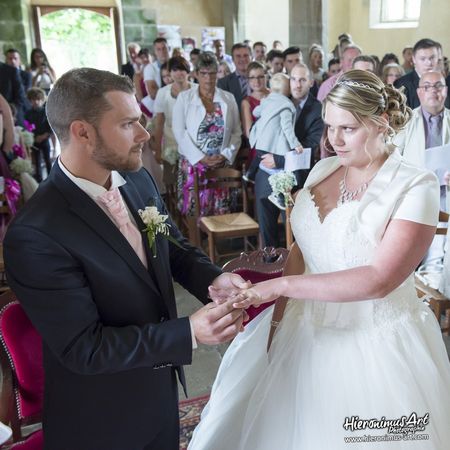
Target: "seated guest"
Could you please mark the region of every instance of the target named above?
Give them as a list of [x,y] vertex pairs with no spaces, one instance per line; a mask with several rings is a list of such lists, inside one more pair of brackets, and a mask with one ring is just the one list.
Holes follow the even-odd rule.
[[274,40],[272,45],[272,49],[274,50],[278,50],[282,52],[284,49],[282,44],[281,41],[277,40]]
[[401,77],[405,74],[403,67],[398,64],[394,63],[391,63],[384,66],[382,71],[381,76],[382,81],[386,84],[394,85],[395,81]]
[[137,69],[138,64],[137,59],[141,48],[140,48],[139,44],[135,43],[136,42],[132,42],[127,44],[127,51],[128,59],[127,63],[121,66],[121,74],[126,75],[131,79],[133,79],[134,74]]
[[219,66],[217,76],[217,80],[218,80],[227,76],[231,74],[232,72],[227,62],[223,61],[219,63]]
[[376,66],[376,62],[375,61],[371,56],[367,55],[360,55],[353,59],[352,68],[354,69],[368,71],[374,73],[375,73]]
[[339,73],[340,71],[340,60],[337,58],[333,58],[328,61],[328,70],[325,74],[324,72],[323,81]]
[[323,50],[321,46],[317,44],[313,44],[310,48],[309,53],[308,64],[311,71],[313,75],[313,78],[319,87],[322,82],[323,80],[323,76],[325,72],[322,66],[323,64]]
[[23,87],[25,92],[27,92],[31,88],[32,84],[32,78],[31,73],[22,69],[21,57],[19,51],[13,48],[9,48],[5,53],[5,60],[6,64],[16,68],[19,72]]
[[411,46],[407,46],[403,49],[402,53],[403,61],[402,66],[406,74],[414,70],[413,53],[413,47]]
[[393,53],[386,53],[383,57],[380,63],[379,70],[379,74],[380,76],[383,72],[384,67],[388,64],[390,64],[394,63],[400,65],[398,57]]
[[[234,71],[235,69],[233,62],[232,56],[227,54],[226,55],[224,41],[221,39],[217,39],[213,41],[214,52],[219,64],[223,62],[227,63],[230,69],[230,72]],[[192,61],[193,64],[195,64],[195,61]]]
[[353,44],[349,44],[351,45],[346,46],[344,50],[340,59],[341,65],[341,70],[335,75],[329,78],[321,84],[318,92],[317,99],[322,102],[331,90],[338,78],[341,74],[346,72],[352,68],[353,60],[358,56],[362,54],[361,48]]
[[31,53],[30,58],[30,70],[32,77],[32,86],[40,88],[44,90],[47,95],[56,80],[56,76],[55,72],[51,66],[46,55],[42,49],[38,48],[34,48]]
[[[216,78],[218,67],[217,59],[212,52],[201,52],[195,68],[199,82],[198,89],[189,89],[179,93],[173,110],[172,129],[177,142],[180,155],[178,178],[178,185],[179,207],[183,215],[192,216],[194,212],[195,200],[193,193],[193,168],[199,169],[200,175],[206,170],[217,168],[227,164],[232,164],[235,158],[241,142],[241,128],[238,107],[232,94],[216,86]],[[233,198],[227,190],[215,190],[204,194],[205,201],[200,206],[200,215],[214,215],[227,213],[233,209]],[[190,238],[195,240],[197,223],[190,232]],[[238,68],[240,59],[235,59]],[[247,45],[239,48],[247,50]]]
[[50,150],[50,138],[52,134],[52,131],[48,122],[44,106],[46,98],[45,92],[39,88],[32,88],[27,92],[27,96],[32,108],[25,113],[25,119],[36,127],[33,129],[34,141],[32,148],[32,157],[35,168],[35,177],[38,182],[41,182],[43,178],[41,165],[43,157],[47,172],[47,177],[50,172],[51,167]]
[[242,100],[250,93],[250,89],[248,85],[247,70],[248,66],[251,61],[251,51],[250,47],[242,43],[237,43],[233,45],[231,52],[234,64],[236,68],[234,72],[218,81],[217,86],[221,89],[231,93],[234,97],[240,111]]
[[267,73],[269,80],[274,74],[278,73],[283,72],[284,66],[284,60],[283,51],[273,49],[268,52],[266,59],[266,66],[269,68]]
[[[420,79],[426,72],[439,70],[439,58],[441,46],[438,42],[430,39],[421,39],[414,45],[413,52],[413,60],[415,69],[397,80],[393,85],[397,88],[404,87],[404,93],[407,99],[407,103],[410,108],[414,109],[420,106],[420,101],[417,93]],[[447,97],[446,104],[446,108],[450,107],[450,99]]]
[[263,43],[265,42],[258,41],[253,44],[253,60],[256,61],[263,63],[265,62],[266,56],[267,46]]
[[175,185],[178,161],[178,145],[175,139],[172,129],[172,123],[173,109],[177,98],[179,94],[193,86],[188,80],[190,69],[189,63],[183,57],[171,57],[168,62],[168,72],[173,82],[159,89],[155,100],[154,109],[154,146],[155,156],[158,163],[163,164],[163,181],[165,185]]
[[162,86],[161,73],[161,67],[169,58],[169,47],[166,39],[162,37],[158,37],[153,42],[153,50],[155,54],[155,59],[153,63],[149,64],[144,68],[143,75],[146,89],[148,94],[142,101],[148,110],[153,114],[153,105],[158,89]]
[[291,46],[284,50],[283,52],[284,64],[284,68],[287,74],[289,75],[293,67],[297,64],[302,62],[303,60],[302,53],[299,47],[295,46]]
[[[450,143],[450,110],[445,107],[445,102],[448,92],[442,72],[432,71],[423,73],[419,81],[417,92],[420,104],[412,113],[412,117],[403,131],[398,134],[394,142],[402,153],[404,158],[411,163],[420,167],[426,167],[429,152],[425,150]],[[447,182],[445,178],[446,172],[450,170],[450,163],[436,172],[441,184],[441,209],[446,211],[446,188]],[[443,257],[444,249],[444,240],[438,237],[434,241],[427,256],[426,260]]]
[[147,117],[151,117],[152,115],[142,103],[142,99],[148,95],[144,81],[143,72],[146,66],[152,62],[151,56],[148,48],[141,48],[135,60],[135,65],[134,74],[132,78],[135,87],[136,93],[136,97],[140,105],[142,111]]
[[18,121],[21,126],[23,123],[23,114],[27,106],[27,103],[24,90],[19,72],[13,67],[0,61],[0,95],[9,103],[14,104],[18,113]]
[[253,113],[254,109],[258,106],[263,98],[267,97],[271,93],[267,87],[265,71],[264,65],[256,61],[254,61],[249,64],[247,72],[251,93],[243,99],[241,106],[241,117],[243,133],[247,139],[249,136],[251,127],[256,119]]

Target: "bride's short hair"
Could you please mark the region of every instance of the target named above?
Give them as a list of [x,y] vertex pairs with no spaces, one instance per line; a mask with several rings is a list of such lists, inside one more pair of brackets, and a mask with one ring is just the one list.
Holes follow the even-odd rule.
[[[327,103],[331,103],[336,106],[352,113],[357,120],[361,123],[373,122],[379,126],[386,126],[386,118],[388,123],[386,134],[391,138],[406,125],[411,116],[411,110],[406,103],[406,98],[403,92],[390,85],[385,85],[380,78],[371,72],[360,70],[351,70],[341,75],[323,103],[322,115],[324,116]],[[332,149],[326,137],[324,144],[328,151]]]

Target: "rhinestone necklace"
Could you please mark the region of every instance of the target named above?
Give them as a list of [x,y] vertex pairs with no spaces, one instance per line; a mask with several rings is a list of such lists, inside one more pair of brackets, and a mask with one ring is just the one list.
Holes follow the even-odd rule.
[[366,190],[368,186],[375,176],[377,172],[368,180],[364,182],[356,189],[352,191],[348,190],[346,183],[346,179],[348,171],[348,167],[346,167],[343,179],[339,183],[339,187],[340,195],[337,202],[337,207],[345,203],[355,200],[358,195]]

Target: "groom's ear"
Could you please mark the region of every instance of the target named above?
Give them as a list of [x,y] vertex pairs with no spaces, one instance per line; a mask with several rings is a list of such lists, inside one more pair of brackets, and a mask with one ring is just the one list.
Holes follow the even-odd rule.
[[70,125],[70,136],[71,142],[80,145],[86,146],[94,140],[95,140],[95,130],[93,126],[87,122],[83,120],[74,120]]

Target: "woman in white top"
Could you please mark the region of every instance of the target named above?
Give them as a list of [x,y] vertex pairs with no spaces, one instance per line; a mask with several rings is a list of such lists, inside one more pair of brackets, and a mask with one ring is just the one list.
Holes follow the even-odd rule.
[[[199,55],[195,68],[199,83],[198,89],[191,89],[184,91],[179,94],[174,107],[172,127],[181,156],[180,163],[178,192],[179,196],[179,204],[182,214],[192,215],[194,201],[191,187],[192,175],[194,167],[200,171],[221,167],[226,164],[232,164],[235,158],[241,142],[241,128],[238,107],[232,94],[216,87],[216,80],[218,65],[215,55],[211,52],[204,52]],[[206,199],[201,205],[201,215],[211,215],[227,213],[233,209],[234,196],[228,191],[215,190],[202,197]]]
[[172,122],[173,110],[177,98],[180,93],[191,88],[192,84],[188,80],[190,69],[189,63],[181,56],[169,58],[168,65],[168,70],[173,83],[167,85],[159,89],[156,96],[154,106],[154,119],[153,123],[154,129],[154,148],[156,160],[164,165],[163,172],[163,180],[165,184],[176,184],[176,179],[178,156],[178,145],[175,139],[172,129]]
[[[316,163],[297,198],[290,218],[296,241],[288,259],[286,276],[257,284],[231,300],[236,308],[256,305],[282,297],[289,298],[283,314],[272,319],[273,307],[266,309],[237,336],[225,354],[207,406],[190,444],[190,450],[347,450],[351,449],[444,450],[450,443],[450,365],[440,329],[433,312],[417,295],[414,285],[414,271],[432,241],[439,213],[439,185],[434,174],[409,164],[386,144],[386,139],[405,124],[410,114],[404,95],[369,72],[354,69],[342,75],[323,103],[327,135],[326,143],[337,154]],[[270,329],[276,330],[268,353],[267,344]]]
[[30,71],[32,75],[32,86],[41,88],[48,94],[51,88],[56,80],[56,75],[48,60],[46,55],[42,49],[38,48],[34,48],[31,53],[30,58]]

